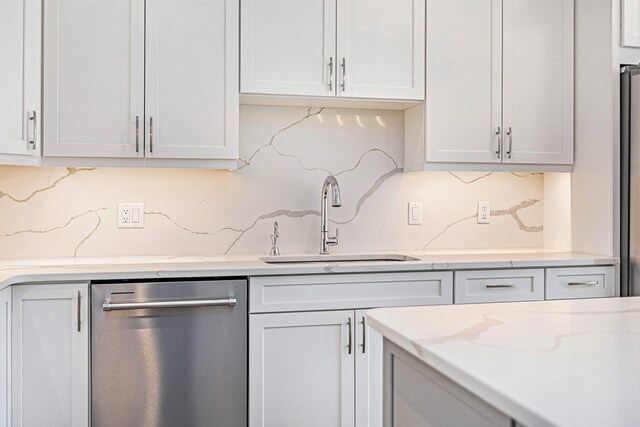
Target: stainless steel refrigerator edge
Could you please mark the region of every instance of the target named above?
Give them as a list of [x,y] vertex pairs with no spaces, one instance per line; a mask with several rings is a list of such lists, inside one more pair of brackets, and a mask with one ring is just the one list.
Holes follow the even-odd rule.
[[635,65],[621,67],[621,163],[620,167],[621,177],[621,252],[621,296],[633,296],[640,295],[640,66]]
[[245,280],[199,281],[138,283],[113,283],[91,284],[92,324],[91,353],[92,376],[91,418],[93,427],[115,426],[247,426],[247,284]]

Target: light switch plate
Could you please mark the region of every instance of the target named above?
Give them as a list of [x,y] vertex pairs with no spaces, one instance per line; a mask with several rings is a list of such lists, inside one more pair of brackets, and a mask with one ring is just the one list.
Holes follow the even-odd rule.
[[422,202],[409,202],[408,207],[408,225],[422,225]]
[[118,228],[144,228],[144,203],[118,203]]
[[491,207],[490,202],[484,202],[480,201],[482,202],[478,202],[477,223],[480,224],[490,224],[491,220]]

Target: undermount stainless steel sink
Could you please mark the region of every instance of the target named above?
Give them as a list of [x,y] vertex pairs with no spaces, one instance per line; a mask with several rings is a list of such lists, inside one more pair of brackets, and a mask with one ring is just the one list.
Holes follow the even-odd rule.
[[329,255],[309,255],[287,256],[272,256],[260,258],[264,262],[270,264],[303,263],[316,263],[339,262],[395,262],[418,261],[421,259],[405,255],[393,254],[375,254],[353,255],[327,254]]

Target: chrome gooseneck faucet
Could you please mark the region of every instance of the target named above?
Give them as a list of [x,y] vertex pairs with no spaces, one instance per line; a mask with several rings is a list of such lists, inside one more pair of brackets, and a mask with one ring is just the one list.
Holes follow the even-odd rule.
[[279,236],[280,238],[278,227],[278,221],[274,222],[274,230],[272,236],[271,234],[272,246],[270,253],[271,256],[280,256],[279,241]]
[[321,249],[320,254],[324,255],[329,253],[329,246],[336,246],[339,242],[339,232],[337,228],[335,237],[329,237],[328,200],[328,193],[331,188],[331,193],[332,207],[341,207],[341,202],[340,189],[337,179],[331,175],[326,178],[322,188],[321,213]]

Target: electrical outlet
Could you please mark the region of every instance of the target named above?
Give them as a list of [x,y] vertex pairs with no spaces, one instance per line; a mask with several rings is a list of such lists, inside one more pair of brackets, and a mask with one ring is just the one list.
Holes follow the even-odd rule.
[[478,202],[477,221],[478,224],[490,224],[491,220],[491,209],[490,202]]
[[422,225],[422,202],[409,202],[408,207],[408,225]]
[[118,228],[144,228],[144,203],[118,203],[118,222],[117,224]]

